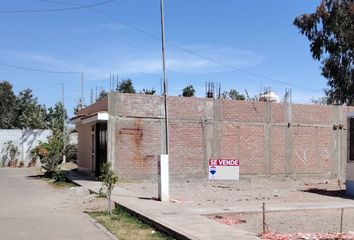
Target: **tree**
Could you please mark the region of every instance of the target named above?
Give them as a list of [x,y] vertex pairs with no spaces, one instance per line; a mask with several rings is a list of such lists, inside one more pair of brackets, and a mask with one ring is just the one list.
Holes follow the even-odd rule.
[[141,94],[150,95],[154,95],[156,93],[156,89],[155,91],[152,87],[151,89],[143,89],[141,93]]
[[16,117],[17,119],[15,124],[17,128],[26,129],[45,129],[47,125],[45,121],[46,115],[46,110],[44,106],[38,104],[37,99],[33,97],[32,91],[31,89],[27,89],[20,92],[17,98],[16,111],[17,109]]
[[111,195],[116,183],[117,183],[119,179],[115,174],[111,168],[111,163],[109,162],[105,163],[104,163],[102,167],[102,173],[100,177],[100,181],[101,180],[103,185],[101,189],[104,188],[106,189],[106,193],[108,201],[108,207],[110,216],[112,214],[111,199]]
[[104,90],[103,89],[100,93],[98,98],[97,101],[99,101],[108,96],[108,93]]
[[16,96],[12,90],[12,86],[9,82],[5,81],[0,81],[0,128],[3,129],[8,129],[15,128],[16,110]]
[[328,98],[326,96],[317,98],[312,97],[310,101],[311,101],[311,103],[318,105],[326,105],[328,102]]
[[74,114],[75,116],[78,115],[79,110],[81,110],[81,109],[86,107],[86,105],[84,105],[81,101],[74,107],[73,111],[74,109]]
[[125,79],[127,80],[123,80],[119,82],[116,88],[116,92],[117,91],[120,93],[136,93],[136,91],[135,90],[131,79]]
[[295,26],[299,28],[301,33],[305,35],[310,40],[310,49],[312,56],[315,60],[321,61],[322,65],[322,74],[327,80],[328,88],[324,90],[328,98],[328,102],[333,102],[341,104],[353,105],[354,81],[354,0],[323,0],[314,13],[310,14],[304,14],[296,18],[293,22]]
[[64,132],[54,131],[53,135],[48,138],[48,142],[43,143],[42,141],[38,146],[31,150],[31,154],[35,156],[39,157],[43,167],[46,171],[45,173],[46,177],[53,179],[56,182],[61,182],[65,181],[65,177],[63,172],[60,167],[60,163],[62,162],[62,156],[64,152],[63,133]]
[[247,98],[242,94],[240,94],[237,90],[233,89],[229,90],[231,91],[225,91],[221,94],[221,98],[224,99],[226,99],[237,100],[243,101]]
[[183,90],[182,88],[182,96],[185,97],[193,97],[195,94],[195,90],[193,86],[191,85],[186,86]]
[[239,93],[237,90],[233,89],[231,89],[228,93],[228,97],[233,100],[239,100],[244,101],[246,99],[244,95]]
[[[64,128],[64,121],[68,120],[67,119],[67,115],[66,111],[63,106],[61,102],[59,102],[54,105],[54,107],[49,107],[48,112],[46,117],[46,121],[48,126],[54,133],[57,132],[63,132]],[[64,113],[64,118],[63,116]]]

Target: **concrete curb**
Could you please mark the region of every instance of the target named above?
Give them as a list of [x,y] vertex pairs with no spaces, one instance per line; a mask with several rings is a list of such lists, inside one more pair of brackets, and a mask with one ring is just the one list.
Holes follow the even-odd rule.
[[93,224],[101,231],[106,235],[112,240],[120,240],[108,230],[102,225],[99,223],[88,214],[86,213],[83,215]]
[[[187,236],[186,235],[176,231],[171,228],[172,227],[166,226],[169,224],[162,224],[158,222],[153,220],[153,219],[139,213],[121,204],[116,201],[113,201],[115,208],[119,207],[122,208],[143,222],[164,233],[174,238],[181,240],[192,240],[192,238]],[[96,191],[88,188],[91,194],[99,194]],[[101,226],[104,228],[102,225]],[[109,233],[112,235],[110,232]]]
[[147,216],[141,214],[119,203],[114,201],[115,207],[118,207],[123,208],[123,209],[142,221],[147,224],[164,233],[174,238],[181,240],[192,240],[192,238],[187,236],[187,234],[184,234],[180,232],[173,230],[172,227],[168,226],[168,224],[162,224],[158,222]]

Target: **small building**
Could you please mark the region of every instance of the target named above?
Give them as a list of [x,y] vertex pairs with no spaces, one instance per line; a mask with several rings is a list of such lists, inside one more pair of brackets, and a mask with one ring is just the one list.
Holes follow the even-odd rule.
[[107,132],[108,110],[108,98],[105,98],[85,108],[81,109],[75,117],[71,119],[71,123],[75,124],[77,129],[78,135],[78,167],[79,171],[89,174],[98,176],[100,174],[102,165],[103,163],[107,162]]

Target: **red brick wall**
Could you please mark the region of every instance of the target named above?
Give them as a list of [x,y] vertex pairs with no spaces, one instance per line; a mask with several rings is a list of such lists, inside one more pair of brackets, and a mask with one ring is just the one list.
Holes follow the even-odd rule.
[[[194,178],[206,177],[207,171],[207,159],[212,158],[235,158],[240,160],[240,173],[265,175],[274,174],[320,174],[333,176],[338,174],[336,166],[341,159],[337,159],[335,149],[337,131],[343,131],[345,135],[345,130],[334,130],[332,125],[341,124],[346,125],[346,112],[354,110],[354,108],[330,106],[308,105],[290,105],[272,103],[175,97],[169,97],[169,113],[170,173],[173,178]],[[115,118],[114,122],[116,126],[113,140],[115,149],[114,168],[122,178],[147,178],[156,177],[157,170],[156,161],[163,148],[162,134],[161,130],[164,124],[163,99],[159,96],[120,94],[112,94],[109,100],[109,113]],[[339,151],[344,151],[345,144],[338,146]]]

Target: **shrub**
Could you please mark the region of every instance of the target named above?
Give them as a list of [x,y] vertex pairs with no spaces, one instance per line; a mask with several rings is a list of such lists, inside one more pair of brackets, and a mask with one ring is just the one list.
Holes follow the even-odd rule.
[[78,144],[69,144],[65,146],[65,149],[64,154],[65,152],[67,162],[72,162],[76,163],[77,161],[77,156]]
[[47,143],[41,143],[35,148],[30,152],[33,152],[33,156],[38,156],[42,164],[42,167],[46,170],[45,177],[52,178],[56,181],[60,181],[65,180],[65,176],[61,173],[62,171],[59,166],[62,161],[63,149],[62,133],[58,132],[53,135],[54,136],[49,137]]
[[52,178],[54,181],[55,182],[65,182],[65,180],[66,180],[64,171],[58,167],[53,173]]
[[[19,155],[19,151],[17,146],[11,141],[9,141],[4,143],[5,147],[6,154],[8,161],[7,163],[9,167],[13,167],[17,165],[17,160],[18,162],[17,156]],[[5,158],[5,162],[3,161],[4,166],[6,164],[6,160]]]
[[118,182],[119,178],[116,176],[111,167],[111,163],[109,161],[108,163],[104,163],[102,167],[102,173],[99,179],[101,180],[103,185],[101,189],[106,189],[106,194],[108,201],[108,206],[110,216],[112,214],[111,199],[111,195],[116,183]]

